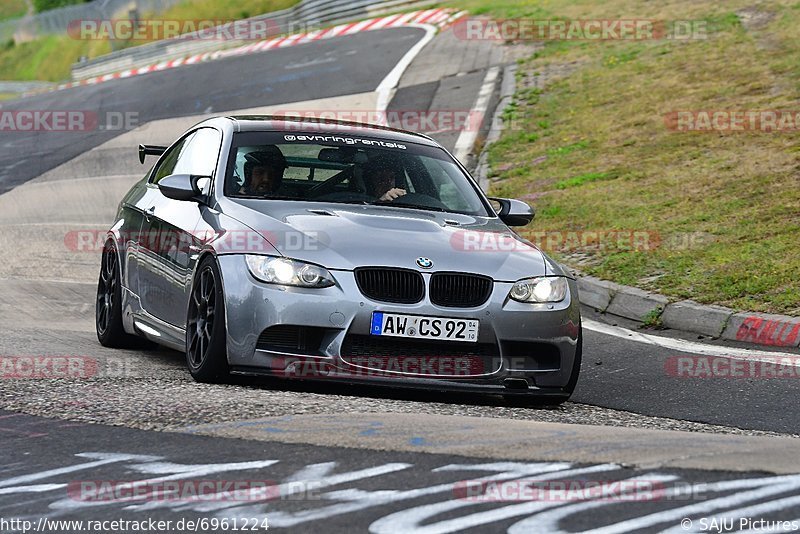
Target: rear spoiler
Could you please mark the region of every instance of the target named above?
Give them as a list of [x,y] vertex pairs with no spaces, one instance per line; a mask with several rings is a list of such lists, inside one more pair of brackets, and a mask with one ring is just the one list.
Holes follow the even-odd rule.
[[161,155],[165,152],[168,147],[155,145],[149,145],[139,144],[138,151],[139,161],[143,164],[147,155]]

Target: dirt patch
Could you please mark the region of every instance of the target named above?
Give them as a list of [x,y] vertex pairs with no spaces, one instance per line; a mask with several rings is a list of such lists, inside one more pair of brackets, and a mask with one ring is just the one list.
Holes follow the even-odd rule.
[[543,89],[552,82],[568,77],[579,68],[585,62],[579,61],[573,61],[565,63],[553,63],[545,66],[534,71],[523,71],[517,81],[517,90],[526,89]]
[[736,13],[745,29],[749,31],[756,31],[765,28],[775,17],[775,13],[764,10],[758,6],[752,6],[736,11]]

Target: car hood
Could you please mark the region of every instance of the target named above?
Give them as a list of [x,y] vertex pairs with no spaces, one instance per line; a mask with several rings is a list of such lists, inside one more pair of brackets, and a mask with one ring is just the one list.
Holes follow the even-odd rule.
[[[233,203],[226,213],[257,231],[284,256],[321,265],[331,270],[350,270],[364,266],[391,266],[432,272],[453,271],[485,274],[497,280],[513,281],[530,276],[540,276],[552,271],[552,263],[533,245],[518,236],[497,218],[477,217],[459,214],[380,206],[241,200]],[[418,258],[427,258],[433,263],[430,269],[422,269],[417,262]]]

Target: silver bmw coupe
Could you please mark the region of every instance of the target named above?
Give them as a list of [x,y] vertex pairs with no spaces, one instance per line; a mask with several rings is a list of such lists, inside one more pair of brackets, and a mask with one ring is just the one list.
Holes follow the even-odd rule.
[[464,167],[438,143],[423,135],[385,127],[343,122],[266,116],[228,116],[203,121],[190,129],[170,146],[139,145],[139,159],[159,155],[157,162],[122,200],[104,247],[96,304],[96,330],[101,345],[127,348],[144,339],[184,352],[190,374],[199,382],[223,381],[233,373],[504,395],[512,399],[556,404],[567,400],[575,388],[581,364],[582,330],[576,282],[570,273],[508,227],[530,224],[533,210],[522,201],[486,197]]

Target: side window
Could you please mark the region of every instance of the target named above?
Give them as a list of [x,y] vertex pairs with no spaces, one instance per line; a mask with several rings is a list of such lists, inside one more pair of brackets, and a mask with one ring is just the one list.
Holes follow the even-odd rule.
[[162,159],[152,175],[151,182],[156,184],[163,178],[172,174],[188,174],[200,176],[212,176],[216,169],[221,143],[221,133],[211,128],[201,128],[186,137],[172,148]]
[[175,168],[182,151],[186,145],[196,134],[192,133],[169,150],[162,158],[159,162],[151,177],[150,182],[157,184],[161,179],[174,173],[173,171]]
[[221,143],[221,133],[211,128],[201,128],[188,138],[178,157],[177,163],[172,171],[173,174],[188,174],[200,176],[213,176],[216,169]]
[[470,203],[466,200],[453,179],[449,176],[447,171],[442,162],[429,158],[421,158],[423,162],[424,167],[428,174],[435,194],[442,202],[456,210],[468,211],[472,209]]

